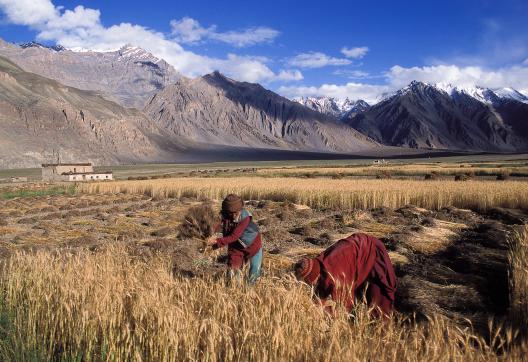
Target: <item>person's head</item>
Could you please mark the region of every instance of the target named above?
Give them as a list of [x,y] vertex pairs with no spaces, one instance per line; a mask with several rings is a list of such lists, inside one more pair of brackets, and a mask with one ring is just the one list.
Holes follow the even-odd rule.
[[244,202],[240,196],[234,194],[230,194],[222,201],[222,215],[226,218],[234,221],[238,219],[242,210],[244,206]]
[[315,285],[319,278],[320,274],[320,265],[318,260],[313,258],[305,258],[295,264],[294,268],[294,272],[297,279],[306,283],[310,285]]

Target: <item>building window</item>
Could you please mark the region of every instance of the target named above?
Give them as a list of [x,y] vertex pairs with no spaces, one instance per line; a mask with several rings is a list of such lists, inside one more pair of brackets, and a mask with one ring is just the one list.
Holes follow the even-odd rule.
[[106,175],[106,179],[108,179],[108,177],[110,176]]
[[76,180],[76,177],[74,175],[72,179],[75,180]]

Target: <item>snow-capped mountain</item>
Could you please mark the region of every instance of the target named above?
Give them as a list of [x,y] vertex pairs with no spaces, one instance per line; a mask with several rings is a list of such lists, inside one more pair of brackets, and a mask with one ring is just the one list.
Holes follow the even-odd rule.
[[528,104],[528,97],[525,95],[514,89],[509,87],[504,87],[506,88],[502,88],[494,89],[493,92],[501,98],[504,99],[510,99],[519,101]]
[[75,51],[58,46],[47,46],[34,42],[17,45],[0,40],[0,55],[9,59],[27,71],[56,80],[63,84],[85,90],[96,91],[107,98],[115,101],[126,107],[134,107],[142,109],[150,97],[168,85],[176,82],[181,76],[174,68],[166,62],[141,48],[127,45],[115,51],[103,52],[98,52],[90,50]]
[[476,85],[458,86],[443,82],[437,83],[429,83],[417,81],[412,81],[410,84],[396,91],[382,94],[378,97],[376,104],[386,100],[395,96],[400,96],[412,90],[414,85],[423,84],[435,88],[440,91],[447,93],[451,97],[455,96],[466,95],[486,104],[492,104],[498,101],[508,99],[514,100],[528,104],[528,97],[520,92],[510,87],[498,88],[487,88]]
[[[509,99],[514,100],[528,104],[528,97],[516,90],[508,87],[502,88],[486,88],[475,85],[461,86],[456,86],[449,83],[434,83],[436,84],[423,83],[445,92],[451,96],[455,96],[463,94],[471,97],[481,102],[489,104],[493,104],[500,100]],[[409,89],[409,86],[405,88]]]
[[352,113],[356,114],[368,109],[369,105],[365,101],[361,100],[354,101],[347,98],[343,100],[332,97],[299,97],[292,100],[295,101],[315,111],[332,116],[337,118],[341,118],[346,115]]
[[66,50],[66,48],[60,45],[47,46],[37,42],[33,41],[29,42],[20,44],[20,47],[24,49],[29,48],[38,48],[49,49],[57,52]]
[[517,93],[496,91],[479,87],[460,88],[414,81],[407,86],[397,91],[393,95],[374,105],[364,112],[344,119],[343,121],[362,133],[386,145],[420,148],[428,148],[495,152],[528,150],[528,128],[525,123],[528,118],[528,104],[511,97]]

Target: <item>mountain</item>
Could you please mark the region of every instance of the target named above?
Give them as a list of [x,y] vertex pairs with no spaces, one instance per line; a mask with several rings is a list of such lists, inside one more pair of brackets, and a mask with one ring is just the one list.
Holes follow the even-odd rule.
[[56,45],[50,46],[44,45],[40,43],[32,41],[33,42],[29,42],[20,44],[20,47],[24,49],[31,48],[38,48],[49,49],[55,51],[63,51],[67,49],[60,45]]
[[368,110],[371,106],[366,102],[360,99],[356,101],[350,102],[350,106],[341,114],[340,119],[343,119],[353,117]]
[[147,115],[160,128],[166,130],[176,137],[180,137],[199,143],[242,147],[331,152],[352,152],[379,148],[379,145],[353,129],[337,121],[332,117],[314,111],[296,102],[291,101],[256,84],[235,81],[217,72],[193,79],[181,78],[177,83],[168,86],[151,98],[144,110]]
[[33,167],[45,162],[55,161],[55,155],[59,154],[62,161],[68,162],[79,161],[91,161],[97,164],[108,164],[170,160],[172,155],[164,149],[161,132],[140,112],[132,109],[127,109],[103,98],[91,91],[85,91],[62,85],[56,81],[26,72],[5,58],[0,57],[0,168]]
[[470,86],[462,87],[454,86],[448,83],[439,83],[431,85],[455,98],[457,95],[464,94],[484,103],[490,104],[494,104],[501,100],[514,100],[528,104],[528,97],[527,97],[513,88],[497,88],[495,89],[485,88],[478,86]]
[[391,96],[371,107],[367,111],[346,118],[344,122],[366,135],[386,145],[420,148],[428,148],[458,150],[503,152],[524,150],[528,149],[527,125],[528,119],[528,105],[509,96],[482,88],[465,89],[435,85],[415,81]]
[[331,97],[299,97],[292,100],[295,101],[315,111],[338,118],[342,118],[348,114],[356,114],[365,111],[370,106],[365,101],[361,100],[353,101],[348,98],[342,100]]
[[114,101],[126,107],[143,108],[152,95],[162,89],[167,85],[175,82],[180,78],[180,74],[170,65],[165,61],[138,47],[125,46],[116,51],[108,52],[101,52],[85,51],[75,52],[59,46],[53,46],[49,47],[35,42],[26,43],[19,46],[0,40],[0,56],[8,58],[26,71],[59,81],[60,83],[80,89],[96,91],[106,98]]

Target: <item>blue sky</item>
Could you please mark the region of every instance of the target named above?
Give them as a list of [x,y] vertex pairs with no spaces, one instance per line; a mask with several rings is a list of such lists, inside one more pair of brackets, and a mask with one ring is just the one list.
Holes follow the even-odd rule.
[[374,99],[381,93],[399,88],[414,79],[432,82],[447,82],[462,86],[479,85],[493,87],[512,86],[526,93],[528,86],[528,0],[393,1],[179,1],[175,2],[113,1],[0,0],[1,17],[0,36],[10,42],[39,41],[50,44],[58,43],[73,49],[114,50],[127,43],[144,48],[165,59],[186,76],[197,76],[217,69],[236,79],[262,83],[267,87],[287,96],[314,95]]

